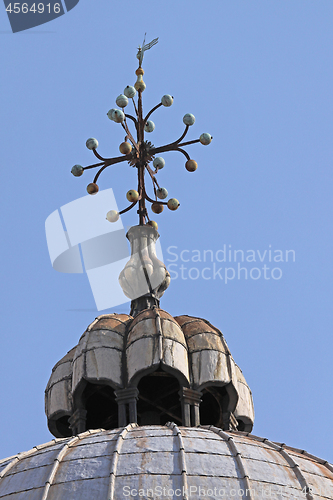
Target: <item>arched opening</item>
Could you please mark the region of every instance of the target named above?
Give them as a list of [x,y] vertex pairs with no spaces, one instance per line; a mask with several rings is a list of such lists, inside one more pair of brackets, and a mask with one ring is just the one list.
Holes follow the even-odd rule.
[[200,425],[214,425],[218,427],[223,428],[223,413],[227,412],[228,407],[229,403],[229,396],[225,387],[207,387],[202,390],[202,401],[200,405]]
[[59,437],[69,437],[72,435],[72,431],[69,424],[69,416],[64,416],[59,418],[55,421],[55,425],[57,434],[55,434]]
[[118,424],[118,406],[115,400],[114,390],[109,385],[96,384],[88,383],[85,388],[82,394],[82,400],[84,408],[87,412],[86,429],[95,429],[102,428],[107,430],[117,428]]
[[246,426],[245,424],[242,420],[238,419],[237,418],[238,426],[238,430],[240,431],[244,431],[246,430]]
[[180,399],[178,394],[180,387],[177,378],[166,372],[160,369],[142,378],[138,385],[139,394],[138,398],[137,407],[138,421],[139,425],[163,425],[169,421],[173,421],[181,426],[182,422],[182,416]]

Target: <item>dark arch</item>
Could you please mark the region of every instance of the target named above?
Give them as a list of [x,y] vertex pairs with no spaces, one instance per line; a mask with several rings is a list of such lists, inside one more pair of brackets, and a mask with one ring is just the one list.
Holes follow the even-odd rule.
[[179,396],[180,385],[178,378],[160,368],[141,378],[137,387],[139,392],[137,406],[138,421],[139,425],[163,425],[170,420],[182,426],[182,417],[181,404]]
[[[89,382],[83,379],[79,384],[76,389],[73,396],[73,412],[74,426],[75,434],[85,430],[102,428],[107,430],[118,427],[118,406],[115,399],[114,389],[110,385],[103,381]],[[79,422],[74,417],[78,414],[79,418]]]
[[118,426],[118,406],[115,400],[115,396],[113,388],[108,385],[99,383],[100,384],[88,383],[87,384],[82,394],[82,399],[84,406],[84,408],[87,412],[86,429],[95,429],[102,428],[107,430],[119,427]]
[[202,401],[200,405],[200,425],[214,425],[218,427],[223,428],[224,426],[223,417],[228,411],[230,405],[230,401],[229,394],[227,390],[226,386],[219,387],[217,386],[212,386],[206,387],[202,390]]
[[48,421],[48,427],[50,431],[55,437],[60,438],[69,437],[72,435],[72,431],[70,427],[69,419],[70,415],[65,415],[62,413],[57,415]]

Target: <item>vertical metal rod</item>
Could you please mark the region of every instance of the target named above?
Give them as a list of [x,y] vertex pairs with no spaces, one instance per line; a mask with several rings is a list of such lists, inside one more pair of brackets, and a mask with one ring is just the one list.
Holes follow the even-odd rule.
[[[145,206],[144,185],[145,163],[144,158],[141,158],[141,160],[137,166],[138,170],[138,182],[139,204],[139,224],[144,226],[145,220],[146,208]],[[141,157],[142,153],[142,146],[144,139],[143,109],[142,108],[142,92],[140,89],[138,92],[138,141],[140,149],[140,157]]]

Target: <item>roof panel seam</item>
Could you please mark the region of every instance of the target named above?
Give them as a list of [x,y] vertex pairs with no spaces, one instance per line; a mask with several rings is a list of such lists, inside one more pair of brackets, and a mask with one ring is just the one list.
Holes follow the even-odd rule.
[[118,462],[120,451],[126,435],[131,428],[139,426],[134,423],[129,423],[124,429],[119,432],[118,436],[113,453],[111,466],[110,477],[109,487],[108,494],[108,500],[113,500],[115,492],[115,482]]
[[188,490],[187,475],[186,458],[185,453],[184,444],[181,432],[179,428],[175,423],[171,422],[166,422],[166,426],[173,430],[173,433],[178,437],[179,445],[180,467],[183,485],[182,491],[183,493],[183,500],[188,500],[187,491]]
[[249,481],[250,477],[242,460],[242,455],[239,451],[233,437],[229,435],[220,429],[214,426],[208,426],[204,428],[210,429],[218,435],[224,440],[226,441],[230,448],[230,450],[234,457],[242,475],[242,479],[244,483],[245,488],[244,489],[244,498],[249,498],[247,499],[253,500],[252,490]]
[[289,454],[283,449],[283,445],[280,446],[272,442],[267,439],[266,438],[263,442],[267,444],[280,453],[291,466],[295,473],[295,475],[300,484],[302,491],[305,490],[306,494],[306,500],[314,500],[308,483],[299,466]]

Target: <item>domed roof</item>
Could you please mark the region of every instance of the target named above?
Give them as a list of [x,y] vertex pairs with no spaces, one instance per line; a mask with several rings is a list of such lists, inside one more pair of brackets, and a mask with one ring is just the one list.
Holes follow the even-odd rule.
[[[215,424],[224,429],[252,431],[254,416],[252,394],[240,369],[236,364],[220,331],[204,319],[185,315],[174,317],[157,306],[137,312],[136,317],[124,314],[111,314],[99,316],[87,329],[81,337],[77,346],[55,365],[45,391],[45,407],[50,431],[57,437],[66,437],[89,428],[115,428],[131,422],[163,424],[171,418],[181,425]],[[131,416],[127,418],[129,410],[119,405],[131,405]],[[146,420],[148,411],[154,420]]]
[[92,500],[112,500],[116,498],[133,497],[191,498],[239,499],[290,498],[301,500],[314,498],[309,491],[318,499],[333,500],[333,466],[303,451],[238,431],[225,432],[216,427],[198,428],[177,427],[173,422],[163,426],[138,426],[134,423],[122,428],[107,431],[99,429],[85,432],[72,438],[57,439],[10,458],[0,461],[0,499],[5,500]]

